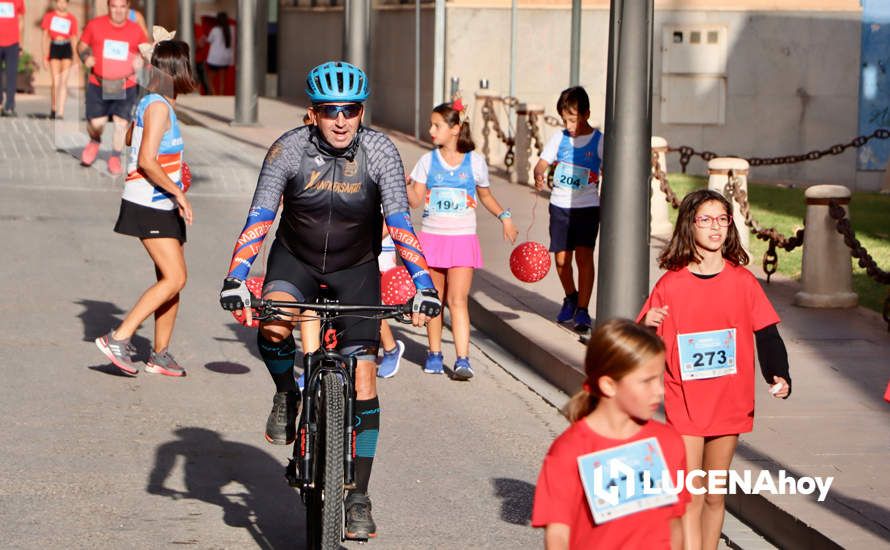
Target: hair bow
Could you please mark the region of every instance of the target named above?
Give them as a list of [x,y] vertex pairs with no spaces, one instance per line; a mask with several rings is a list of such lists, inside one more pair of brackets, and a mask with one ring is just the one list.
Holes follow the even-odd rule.
[[148,61],[150,61],[152,55],[155,47],[159,42],[171,40],[175,37],[177,31],[168,31],[160,25],[154,25],[152,31],[152,43],[143,43],[138,45],[141,55]]

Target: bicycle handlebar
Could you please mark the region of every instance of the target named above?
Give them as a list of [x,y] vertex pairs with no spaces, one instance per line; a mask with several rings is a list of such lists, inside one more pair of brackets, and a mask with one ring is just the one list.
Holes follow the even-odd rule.
[[326,314],[324,317],[332,318],[347,314],[361,313],[376,314],[384,314],[379,318],[393,318],[398,319],[404,316],[410,316],[412,312],[411,303],[395,305],[346,305],[335,303],[306,303],[291,301],[254,299],[251,305],[258,313],[257,317],[261,319],[270,317],[277,313],[284,313],[279,308],[292,308]]

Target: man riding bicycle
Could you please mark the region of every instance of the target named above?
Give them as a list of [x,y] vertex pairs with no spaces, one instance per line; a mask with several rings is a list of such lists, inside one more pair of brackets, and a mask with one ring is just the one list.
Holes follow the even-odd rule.
[[[242,310],[250,323],[250,294],[244,282],[275,219],[280,202],[283,206],[281,221],[269,253],[262,295],[263,299],[314,302],[323,283],[341,304],[380,305],[381,295],[377,257],[380,253],[382,228],[381,207],[398,251],[418,290],[412,301],[412,323],[419,327],[438,314],[442,306],[427,270],[426,262],[411,224],[402,162],[394,143],[383,134],[362,126],[363,104],[369,94],[367,78],[363,70],[344,62],[327,62],[312,69],[308,75],[306,92],[312,104],[308,111],[313,124],[289,130],[268,149],[244,229],[237,240],[229,270],[219,299],[226,310]],[[376,389],[376,358],[379,342],[379,320],[349,318],[338,327],[340,352],[357,357],[355,417],[356,433],[355,488],[346,497],[346,538],[363,539],[377,535],[367,491],[379,429],[380,407]],[[273,444],[292,443],[300,397],[293,372],[297,351],[292,333],[297,321],[288,319],[261,321],[257,338],[259,351],[277,387],[264,436]]]

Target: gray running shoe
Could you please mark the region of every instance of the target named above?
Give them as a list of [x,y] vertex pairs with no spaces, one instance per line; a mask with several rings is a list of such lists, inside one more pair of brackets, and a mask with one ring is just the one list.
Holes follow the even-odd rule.
[[146,364],[145,371],[150,373],[167,375],[165,376],[181,377],[186,375],[186,371],[179,365],[171,354],[165,349],[160,352],[152,351],[149,359]]
[[366,494],[351,491],[345,500],[346,518],[345,538],[351,540],[365,540],[376,537],[376,525],[372,517],[371,512],[372,507],[370,499]]
[[266,440],[273,444],[284,445],[292,443],[295,439],[296,423],[296,419],[300,401],[299,395],[295,392],[277,392],[273,398],[273,406],[267,420],[265,431],[265,436]]
[[127,375],[134,376],[138,374],[138,367],[132,360],[132,356],[137,351],[131,344],[129,339],[123,340],[117,340],[113,338],[113,330],[106,335],[100,337],[95,340],[95,344],[112,363],[116,367]]

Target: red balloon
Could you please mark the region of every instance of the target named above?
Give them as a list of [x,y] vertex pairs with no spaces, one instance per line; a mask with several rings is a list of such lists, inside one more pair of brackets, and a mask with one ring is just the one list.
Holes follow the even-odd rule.
[[191,186],[192,180],[192,176],[189,165],[185,162],[182,162],[181,171],[181,179],[183,187],[183,192],[187,192]]
[[551,262],[549,253],[546,247],[540,243],[530,241],[522,243],[515,248],[511,254],[510,259],[510,268],[515,277],[521,281],[529,283],[539,281],[545,277],[550,268]]
[[[262,289],[264,281],[264,277],[250,277],[245,282],[246,286],[255,297],[262,297]],[[232,311],[233,317],[241,324],[250,328],[257,328],[259,325],[259,321],[254,317],[250,325],[246,325],[246,318],[243,314],[243,310],[236,311]],[[252,313],[256,314],[255,309]]]
[[408,302],[416,293],[416,288],[410,275],[406,267],[402,266],[396,266],[383,273],[381,277],[381,294],[383,305],[399,305]]

